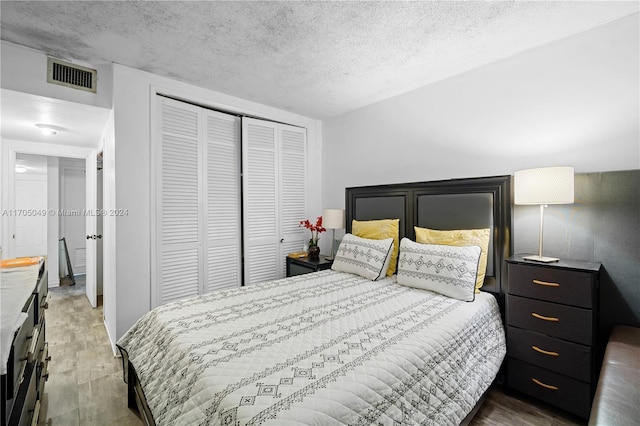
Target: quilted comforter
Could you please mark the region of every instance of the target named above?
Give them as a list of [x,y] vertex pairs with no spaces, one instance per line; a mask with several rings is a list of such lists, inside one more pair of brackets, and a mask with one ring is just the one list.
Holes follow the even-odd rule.
[[295,424],[336,425],[458,424],[471,410],[495,377],[506,352],[503,326],[496,300],[491,294],[478,293],[474,302],[463,302],[426,291],[398,285],[393,277],[373,282],[355,275],[329,270],[227,291],[221,291],[161,306],[145,315],[119,340],[118,345],[134,366],[155,421],[159,425],[291,425]]

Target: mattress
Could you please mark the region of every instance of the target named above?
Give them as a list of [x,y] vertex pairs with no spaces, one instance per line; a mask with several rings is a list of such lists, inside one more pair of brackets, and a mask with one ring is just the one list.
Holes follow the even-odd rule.
[[426,291],[395,284],[395,276],[373,282],[355,275],[328,270],[237,289],[217,292],[164,305],[143,316],[118,342],[137,372],[147,402],[157,425],[281,425],[460,424],[495,378],[506,352],[503,326],[495,297],[486,293],[477,294],[474,302],[463,302]]

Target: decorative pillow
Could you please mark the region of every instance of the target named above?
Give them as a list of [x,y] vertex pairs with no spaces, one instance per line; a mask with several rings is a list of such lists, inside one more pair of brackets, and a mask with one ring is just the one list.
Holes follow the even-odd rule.
[[385,277],[389,265],[393,244],[393,238],[381,240],[367,239],[358,237],[347,233],[342,239],[332,265],[332,269],[337,271],[353,273],[371,280],[377,280]]
[[481,253],[480,246],[457,246],[422,244],[416,243],[404,237],[400,245],[400,253],[398,265],[397,284],[434,291],[443,295],[465,301],[473,301],[475,296],[475,286],[479,260]]
[[455,246],[479,246],[482,251],[479,262],[477,279],[475,287],[475,292],[479,294],[479,290],[483,285],[486,273],[488,257],[488,250],[490,235],[490,228],[482,229],[456,230],[443,231],[424,228],[414,227],[417,243],[440,244]]
[[376,220],[364,221],[352,220],[352,234],[358,237],[377,240],[389,238],[393,238],[393,249],[390,260],[389,267],[387,271],[387,276],[390,276],[394,274],[396,270],[399,245],[399,219],[385,219],[381,220]]

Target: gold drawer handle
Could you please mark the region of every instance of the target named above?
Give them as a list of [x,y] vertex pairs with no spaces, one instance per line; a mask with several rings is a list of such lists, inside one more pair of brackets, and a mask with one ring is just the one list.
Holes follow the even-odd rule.
[[560,389],[557,386],[549,385],[548,385],[534,378],[531,379],[531,380],[538,385],[547,389],[556,391]]
[[39,333],[39,329],[37,327],[34,331],[33,335],[29,337],[26,338],[28,339],[32,339],[32,340],[28,349],[26,356],[19,358],[19,361],[27,361],[27,363],[32,363],[30,362],[34,359],[36,347],[38,342]]
[[540,315],[534,312],[532,312],[531,315],[536,318],[539,319],[547,321],[556,322],[560,321],[559,320],[559,318],[553,317],[548,317]]
[[539,285],[551,287],[559,287],[560,285],[559,283],[549,282],[538,280],[535,279],[531,281],[534,282],[532,283]]
[[34,409],[29,411],[33,412],[31,424],[31,426],[35,426],[37,425],[41,407],[40,404],[40,400],[37,400],[35,404]]
[[548,351],[541,349],[535,345],[531,347],[534,351],[547,355],[552,356],[559,356],[559,353],[555,352]]
[[43,309],[48,309],[49,305],[50,295],[48,292],[47,295],[42,302],[41,307]]

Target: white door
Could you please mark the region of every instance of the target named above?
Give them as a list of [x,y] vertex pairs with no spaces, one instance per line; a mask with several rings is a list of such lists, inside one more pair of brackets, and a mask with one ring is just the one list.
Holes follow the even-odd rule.
[[160,125],[158,140],[153,141],[154,175],[156,202],[156,229],[154,234],[155,264],[152,291],[152,305],[155,307],[174,300],[201,294],[203,289],[203,263],[202,259],[203,235],[202,221],[204,214],[201,203],[202,185],[202,124],[200,108],[192,105],[159,97],[158,102]]
[[85,159],[85,180],[84,184],[85,198],[84,208],[86,213],[84,218],[85,232],[85,260],[86,282],[86,295],[92,307],[97,307],[97,283],[96,278],[97,270],[96,266],[97,254],[97,239],[90,238],[97,235],[97,193],[96,189],[97,185],[97,157],[94,149]]
[[155,231],[152,236],[152,283],[152,305],[158,306],[167,302],[224,288],[238,287],[242,281],[240,189],[240,121],[239,117],[165,98],[157,97],[159,125],[155,132],[152,156],[154,202],[156,206]]
[[15,206],[18,213],[15,216],[15,257],[47,255],[47,217],[45,212],[47,212],[47,183],[45,175],[45,180],[30,180],[16,179],[15,190]]
[[59,207],[61,212],[60,221],[60,236],[65,238],[74,274],[85,274],[86,284],[85,293],[92,307],[97,307],[97,284],[96,277],[97,271],[96,267],[97,255],[97,179],[95,154],[88,156],[83,162],[79,162],[85,169],[81,169],[74,167],[60,167],[60,203]]
[[306,129],[293,126],[279,124],[280,155],[279,162],[280,163],[279,186],[280,212],[279,219],[281,223],[280,228],[282,243],[280,247],[281,251],[279,259],[280,277],[284,277],[286,273],[286,261],[285,257],[288,253],[300,251],[304,243],[309,237],[308,231],[299,226],[300,221],[306,219]]
[[87,256],[87,245],[84,210],[86,206],[85,179],[85,173],[84,169],[67,168],[62,169],[61,184],[61,188],[62,194],[60,206],[61,210],[61,237],[65,238],[74,275],[82,274],[86,274]]
[[[103,245],[102,241],[103,235],[103,214],[96,215],[96,231],[97,235],[96,244],[96,295],[103,295]],[[99,170],[96,177],[97,178],[96,193],[97,198],[96,203],[98,211],[102,213],[103,207],[103,181],[102,170]]]
[[206,267],[205,292],[226,288],[238,287],[242,281],[241,237],[240,144],[240,117],[205,109],[204,114],[206,120],[205,137],[206,163],[205,167],[206,219],[205,259]]
[[243,186],[244,258],[245,284],[252,284],[277,279],[279,275],[280,238],[277,184],[278,180],[277,124],[272,122],[243,118],[242,123]]
[[305,240],[305,230],[299,227],[299,222],[305,218],[306,202],[306,129],[272,122],[247,118],[243,118],[243,169],[244,255],[245,284],[251,284],[281,278],[285,275],[285,257],[287,253],[299,251]]

